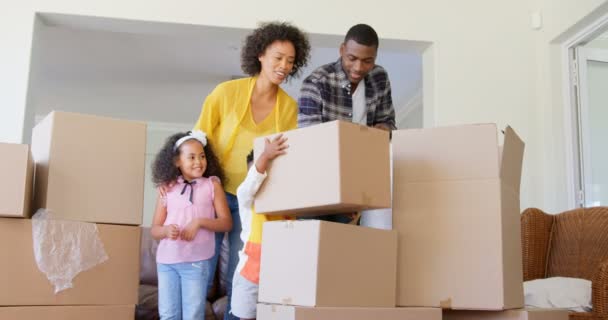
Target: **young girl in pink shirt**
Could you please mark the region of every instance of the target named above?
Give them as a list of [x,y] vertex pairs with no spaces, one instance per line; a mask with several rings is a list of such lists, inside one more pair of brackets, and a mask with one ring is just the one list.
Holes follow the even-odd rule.
[[192,132],[175,134],[168,139],[154,161],[152,176],[154,182],[157,186],[164,185],[169,186],[165,196],[158,196],[151,232],[153,237],[160,240],[157,253],[159,312],[161,319],[204,319],[206,295],[206,290],[211,268],[210,262],[215,252],[215,232],[225,232],[231,229],[232,221],[222,184],[223,173],[204,133],[198,130]]

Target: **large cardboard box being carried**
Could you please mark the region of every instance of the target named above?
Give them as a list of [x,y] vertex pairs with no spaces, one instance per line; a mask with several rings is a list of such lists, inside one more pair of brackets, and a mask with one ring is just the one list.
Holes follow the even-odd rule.
[[137,305],[138,297],[140,250],[141,228],[135,226],[97,225],[99,237],[108,257],[106,261],[78,274],[73,280],[73,287],[55,294],[54,289],[44,273],[40,271],[35,260],[32,231],[32,219],[20,219],[0,218],[0,282],[2,286],[0,293],[0,306],[64,305]]
[[142,221],[146,134],[146,127],[144,123],[71,113],[54,111],[33,128],[32,145],[32,153],[36,164],[35,209],[46,208],[57,218],[102,223],[139,225]]
[[18,144],[0,143],[0,158],[2,162],[0,166],[0,216],[11,217],[29,217],[31,214],[31,199],[33,183],[33,175],[34,169],[29,146],[22,144]]
[[371,320],[442,320],[442,315],[441,309],[437,308],[347,308],[325,307],[305,307],[259,304],[257,305],[257,319],[260,320]]
[[397,305],[436,307],[452,309],[497,310],[523,307],[523,290],[519,192],[524,144],[509,126],[504,131],[504,148],[500,148],[496,125],[484,124],[450,127],[394,131],[392,142],[394,173],[393,228],[399,232],[398,285]]
[[492,311],[485,311],[445,310],[443,314],[443,319],[446,320],[569,320],[569,313],[567,310],[553,309],[514,309],[516,310]]
[[134,319],[135,313],[135,306],[131,305],[115,305],[111,306],[37,306],[15,307],[0,307],[0,320],[38,320],[42,319],[47,320],[105,320],[109,319],[116,320],[130,320]]
[[315,220],[289,221],[266,222],[263,227],[262,250],[259,294],[258,301],[265,303],[317,307],[395,307],[397,236],[396,232]]
[[[305,128],[289,131],[282,134],[288,138],[287,154],[275,159],[268,170],[269,175],[264,184],[256,195],[255,202],[256,212],[268,214],[284,214],[315,215],[359,211],[365,209],[387,208],[391,206],[390,183],[389,135],[386,131],[341,121],[334,121]],[[264,141],[267,137],[255,139],[254,152],[256,159],[264,151]]]

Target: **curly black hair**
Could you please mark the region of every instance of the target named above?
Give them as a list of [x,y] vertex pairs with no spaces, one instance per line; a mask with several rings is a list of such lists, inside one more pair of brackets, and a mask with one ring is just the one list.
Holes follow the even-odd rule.
[[[152,180],[156,186],[158,186],[169,183],[176,180],[181,174],[180,170],[176,167],[175,162],[180,153],[180,148],[174,149],[175,143],[181,138],[189,134],[191,132],[180,132],[169,137],[157,155],[152,165]],[[205,155],[207,162],[207,166],[205,172],[203,173],[203,177],[217,176],[220,180],[222,184],[226,183],[224,173],[214,152],[209,142],[204,148]]]
[[293,68],[288,77],[295,77],[307,63],[310,56],[310,44],[307,35],[296,27],[286,22],[270,22],[262,24],[247,37],[241,52],[241,67],[243,72],[251,76],[255,76],[261,72],[261,64],[258,59],[265,51],[269,45],[276,41],[288,41],[292,43],[295,49],[296,54]]

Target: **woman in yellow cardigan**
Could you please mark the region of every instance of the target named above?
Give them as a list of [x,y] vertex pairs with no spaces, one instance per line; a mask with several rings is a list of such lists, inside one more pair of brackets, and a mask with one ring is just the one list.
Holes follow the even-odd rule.
[[[211,92],[204,102],[200,116],[194,128],[206,132],[218,156],[226,177],[224,187],[233,220],[233,228],[229,233],[229,261],[226,279],[228,294],[228,305],[225,319],[238,319],[230,314],[231,286],[234,271],[238,262],[238,251],[242,249],[243,244],[240,238],[241,228],[236,190],[247,174],[246,157],[253,147],[253,140],[258,137],[296,128],[298,108],[295,100],[278,86],[287,79],[296,75],[308,62],[310,47],[306,34],[290,24],[284,23],[265,23],[253,31],[247,38],[241,53],[241,68],[250,77],[221,83]],[[216,235],[216,253],[211,265],[215,267],[223,234]]]

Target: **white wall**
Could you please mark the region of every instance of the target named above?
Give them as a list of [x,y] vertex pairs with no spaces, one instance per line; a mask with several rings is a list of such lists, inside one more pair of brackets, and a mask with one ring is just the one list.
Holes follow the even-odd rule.
[[[514,127],[527,143],[522,184],[522,207],[535,206],[552,209],[564,207],[561,198],[565,197],[564,156],[553,139],[563,135],[562,115],[556,110],[554,80],[560,76],[550,72],[553,66],[548,60],[554,57],[549,42],[603,2],[598,0],[540,0],[488,1],[480,0],[456,1],[438,0],[418,1],[408,0],[400,1],[392,0],[376,1],[372,7],[368,1],[319,1],[297,2],[297,9],[281,0],[207,2],[184,0],[177,7],[174,3],[136,0],[126,2],[100,1],[77,2],[68,0],[38,1],[24,0],[0,21],[0,41],[7,50],[0,50],[0,86],[11,89],[0,95],[0,141],[17,141],[21,139],[21,130],[33,15],[35,11],[102,16],[118,18],[252,28],[258,21],[279,19],[291,21],[309,32],[336,34],[343,34],[350,25],[362,21],[372,24],[383,38],[432,41],[434,46],[425,52],[424,61],[434,63],[431,68],[424,65],[425,114],[434,117],[426,124],[441,125],[477,122],[496,122],[501,126],[508,124]],[[538,32],[529,28],[529,13],[542,9],[546,28]]]

